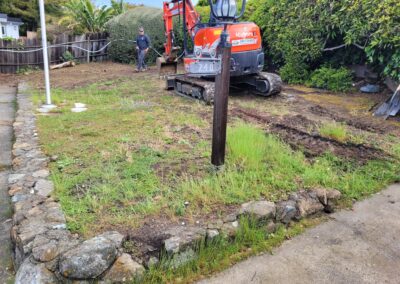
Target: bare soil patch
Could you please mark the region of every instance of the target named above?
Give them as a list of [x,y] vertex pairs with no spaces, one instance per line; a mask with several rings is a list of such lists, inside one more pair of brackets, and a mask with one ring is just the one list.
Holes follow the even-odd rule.
[[370,117],[347,117],[342,114],[331,109],[326,109],[328,108],[318,105],[313,105],[308,108],[311,113],[324,117],[328,117],[338,122],[345,123],[359,129],[371,132],[379,133],[384,134],[389,133],[395,130],[396,128],[395,126],[380,122],[374,121],[374,119]]
[[356,161],[363,165],[370,160],[379,159],[383,159],[390,155],[379,149],[367,146],[361,144],[359,145],[352,143],[344,143],[318,135],[315,131],[318,124],[315,122],[301,115],[286,115],[282,117],[275,117],[262,114],[249,110],[237,108],[232,111],[232,115],[237,116],[246,121],[256,121],[265,125],[268,132],[276,134],[294,149],[303,151],[307,157],[314,157],[319,156],[328,151],[339,157]]
[[[133,76],[134,72],[134,67],[126,64],[117,64],[110,62],[104,62],[100,63],[80,64],[73,67],[51,70],[50,75],[51,86],[54,88],[58,88],[71,89],[86,86],[95,83]],[[37,71],[29,75],[20,75],[21,79],[28,79],[32,86],[38,89],[44,89],[44,79],[42,71]],[[102,88],[106,88],[104,85]]]
[[4,74],[0,73],[0,85],[5,86],[15,87],[18,81],[18,79],[16,75],[12,74]]

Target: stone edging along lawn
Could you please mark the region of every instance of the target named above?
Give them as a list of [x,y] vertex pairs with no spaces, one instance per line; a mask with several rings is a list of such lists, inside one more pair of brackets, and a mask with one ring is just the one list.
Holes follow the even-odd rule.
[[166,231],[160,250],[145,259],[133,259],[129,254],[124,252],[123,245],[126,237],[115,231],[109,231],[85,241],[68,231],[65,218],[60,205],[52,196],[54,186],[49,177],[48,164],[49,160],[40,149],[35,123],[34,107],[24,84],[19,84],[17,97],[18,109],[14,125],[15,141],[13,148],[13,171],[9,178],[9,194],[12,199],[14,213],[11,236],[14,247],[14,261],[17,272],[16,283],[43,283],[68,282],[72,280],[98,280],[108,283],[128,281],[140,276],[151,263],[156,263],[162,251],[177,257],[177,263],[182,263],[193,252],[192,247],[200,241],[211,239],[219,235],[233,236],[239,227],[240,216],[250,216],[256,220],[270,232],[274,231],[278,223],[289,224],[291,220],[297,220],[322,211],[331,212],[335,203],[340,197],[340,192],[336,190],[316,189],[307,191],[303,190],[290,195],[289,199],[275,203],[263,200],[244,203],[238,210],[215,223],[202,227],[177,226]]

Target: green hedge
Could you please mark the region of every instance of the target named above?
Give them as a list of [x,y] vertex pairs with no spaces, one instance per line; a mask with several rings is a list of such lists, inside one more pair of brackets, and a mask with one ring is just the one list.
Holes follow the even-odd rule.
[[331,90],[337,92],[344,92],[349,91],[352,87],[352,76],[351,71],[343,67],[338,69],[333,68],[324,66],[314,71],[311,75],[310,79],[306,83],[307,86],[314,87]]
[[[114,61],[125,63],[129,63],[136,62],[135,44],[127,40],[135,40],[138,33],[138,27],[143,26],[146,34],[150,37],[152,47],[161,54],[164,54],[165,32],[163,17],[163,13],[161,9],[143,6],[139,6],[125,13],[114,18],[107,23],[106,30],[110,36],[109,40],[118,40],[110,45],[109,52],[110,58]],[[183,43],[182,18],[176,17],[175,16],[174,22],[175,45],[179,46],[183,49]],[[151,49],[146,59],[148,63],[154,63],[159,55]],[[190,51],[193,45],[189,35],[188,38],[188,47]]]
[[384,77],[388,76],[400,81],[400,38],[399,34],[400,20],[400,0],[359,0],[355,1],[309,0],[282,0],[278,1],[266,0],[249,0],[250,20],[255,22],[263,31],[264,46],[269,56],[267,62],[270,68],[281,69],[282,75],[288,81],[301,81],[306,73],[326,64],[331,65],[335,68],[355,64],[369,64]]
[[[138,33],[138,27],[143,26],[146,34],[150,37],[153,48],[162,54],[164,51],[165,36],[163,18],[161,9],[140,6],[114,18],[107,23],[106,29],[110,36],[110,40],[119,40],[112,43],[108,51],[110,58],[114,61],[125,63],[129,63],[136,62],[135,44],[127,40],[135,40]],[[151,63],[155,61],[158,55],[153,51],[148,52],[147,60]]]

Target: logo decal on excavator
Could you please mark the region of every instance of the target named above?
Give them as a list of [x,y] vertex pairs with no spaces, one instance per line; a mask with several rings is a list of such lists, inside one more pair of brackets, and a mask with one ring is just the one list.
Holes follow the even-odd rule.
[[232,46],[237,46],[248,45],[252,45],[257,43],[257,39],[255,38],[242,38],[244,39],[232,40]]
[[209,56],[213,58],[214,58],[217,56],[217,52],[216,51],[218,46],[220,42],[220,38],[217,38],[212,44],[208,43],[207,44],[203,46],[197,45],[194,48],[196,57],[200,57],[203,55]]
[[235,36],[241,38],[245,38],[253,36],[253,32],[247,31],[240,31],[242,32],[237,32],[236,31]]

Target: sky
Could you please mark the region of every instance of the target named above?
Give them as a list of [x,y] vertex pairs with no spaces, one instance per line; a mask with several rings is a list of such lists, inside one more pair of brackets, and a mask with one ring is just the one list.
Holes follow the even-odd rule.
[[[136,4],[143,4],[147,6],[159,7],[160,9],[162,6],[162,4],[164,0],[126,0],[124,1],[129,3]],[[111,0],[94,0],[94,2],[98,5],[109,5],[110,1]],[[198,0],[192,0],[192,4],[196,4]]]

